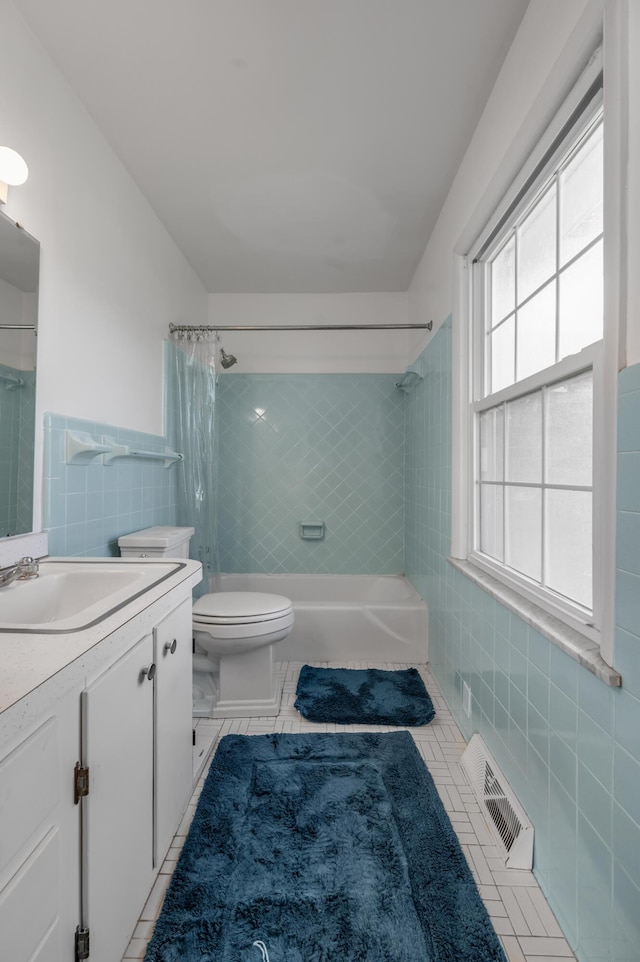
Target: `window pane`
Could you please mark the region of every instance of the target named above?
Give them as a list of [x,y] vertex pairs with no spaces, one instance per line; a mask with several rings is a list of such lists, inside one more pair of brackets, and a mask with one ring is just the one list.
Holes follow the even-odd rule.
[[602,240],[560,275],[559,322],[560,341],[559,346],[559,360],[577,352],[603,337],[603,265]]
[[545,506],[545,580],[549,587],[568,598],[590,609],[592,605],[592,499],[591,492],[547,490]]
[[515,309],[515,240],[513,236],[493,261],[491,267],[491,290],[492,294],[491,327],[495,325]]
[[560,259],[561,265],[566,263],[603,231],[603,174],[602,123],[584,144],[560,176]]
[[482,484],[480,488],[480,551],[501,562],[503,561],[503,488],[498,485],[490,485]]
[[512,568],[539,582],[541,578],[541,490],[521,487],[507,487],[505,493],[506,500],[505,511],[505,563]]
[[556,282],[553,281],[517,312],[517,381],[521,380],[556,363]]
[[506,479],[513,482],[542,483],[542,419],[541,392],[535,392],[506,405]]
[[515,340],[514,333],[515,318],[513,316],[490,334],[491,375],[491,385],[489,393],[493,393],[514,383]]
[[556,269],[556,188],[554,183],[545,193],[523,222],[518,231],[518,303],[520,303],[544,282],[550,278]]
[[504,418],[502,405],[481,414],[479,427],[480,433],[480,479],[484,481],[503,481],[503,459]]
[[548,388],[545,393],[545,417],[546,451],[545,465],[546,481],[553,484],[592,485],[593,374],[589,372]]

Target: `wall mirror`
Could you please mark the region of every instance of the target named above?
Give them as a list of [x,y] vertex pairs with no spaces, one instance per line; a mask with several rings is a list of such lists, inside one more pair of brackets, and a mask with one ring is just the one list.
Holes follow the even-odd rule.
[[37,313],[40,246],[38,241],[0,211],[0,537],[31,532],[33,525],[33,494]]

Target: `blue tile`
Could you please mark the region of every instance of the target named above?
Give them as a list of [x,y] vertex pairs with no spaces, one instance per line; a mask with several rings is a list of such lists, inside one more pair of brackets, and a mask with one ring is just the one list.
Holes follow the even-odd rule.
[[623,690],[617,689],[615,700],[615,731],[617,742],[640,762],[640,700]]
[[616,746],[614,761],[614,788],[616,800],[633,820],[640,823],[640,762],[619,746]]
[[614,854],[620,866],[635,884],[640,886],[640,824],[632,820],[623,808],[614,802],[613,819]]
[[616,567],[620,569],[640,575],[640,513],[624,511],[619,510],[617,516],[616,555]]
[[637,632],[640,624],[640,576],[623,571],[618,571],[616,579],[616,626],[631,632]]
[[549,766],[552,773],[564,787],[570,797],[576,799],[576,784],[577,762],[575,752],[568,747],[565,742],[552,732],[549,741]]
[[[632,634],[618,627],[616,632],[615,649],[615,666],[622,673],[624,690],[640,699],[640,636]],[[640,624],[637,629],[640,630]]]
[[614,701],[615,689],[603,683],[598,677],[588,670],[583,670],[579,673],[578,700],[578,706],[598,725],[608,733],[613,733],[614,709]]
[[576,703],[554,685],[550,685],[550,726],[552,731],[566,743],[568,747],[575,751],[577,739],[577,722],[578,716]]
[[611,846],[612,842],[613,818],[613,796],[581,762],[578,766],[577,789],[577,803],[580,811],[607,845]]
[[618,453],[617,462],[617,479],[616,483],[617,491],[617,507],[618,511],[640,512],[640,453],[636,452],[629,453]]
[[620,395],[618,401],[618,452],[640,452],[640,392],[633,393]]
[[630,393],[636,391],[640,391],[640,364],[635,364],[622,369],[619,373],[618,378],[618,389],[619,395]]
[[577,750],[578,758],[599,780],[609,790],[612,786],[612,777],[613,773],[612,758],[613,740],[611,736],[592,721],[588,715],[579,709],[578,716],[578,729]]

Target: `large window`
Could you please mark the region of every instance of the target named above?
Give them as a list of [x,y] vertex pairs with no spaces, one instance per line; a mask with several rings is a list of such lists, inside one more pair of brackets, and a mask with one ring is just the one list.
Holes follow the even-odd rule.
[[594,525],[594,409],[601,391],[598,371],[603,332],[603,123],[600,93],[591,91],[524,178],[518,193],[497,213],[475,248],[472,273],[473,356],[472,431],[473,464],[471,560],[586,633],[594,630],[598,604],[593,556],[598,553]]

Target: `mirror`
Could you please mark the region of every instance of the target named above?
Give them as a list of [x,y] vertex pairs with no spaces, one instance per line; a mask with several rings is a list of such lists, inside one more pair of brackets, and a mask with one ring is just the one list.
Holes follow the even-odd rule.
[[33,525],[33,493],[37,312],[40,243],[0,211],[0,537],[31,532]]

